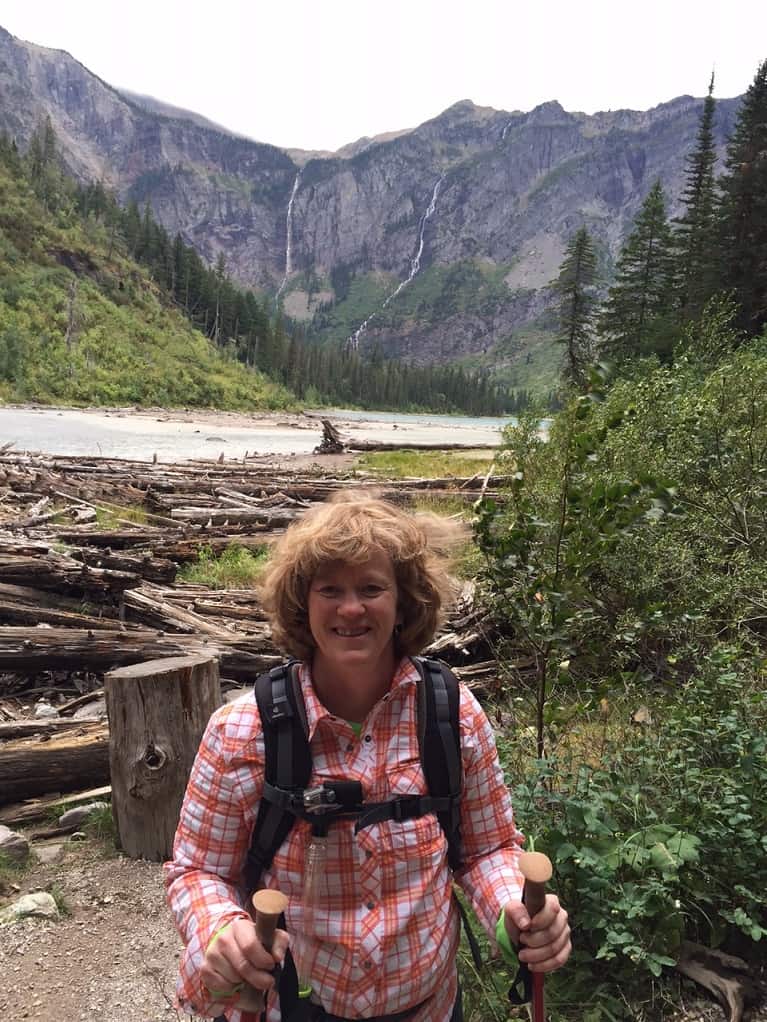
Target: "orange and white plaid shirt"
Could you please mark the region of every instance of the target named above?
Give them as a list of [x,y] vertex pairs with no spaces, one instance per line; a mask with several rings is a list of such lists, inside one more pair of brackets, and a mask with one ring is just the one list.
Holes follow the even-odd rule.
[[[446,860],[447,843],[435,816],[402,821],[385,820],[353,834],[353,820],[336,821],[329,828],[326,868],[311,916],[312,933],[305,932],[302,895],[309,824],[298,820],[263,878],[265,886],[278,888],[289,897],[286,924],[300,977],[311,971],[312,990],[329,1013],[354,1019],[399,1012],[425,1001],[412,1022],[448,1022],[457,993],[456,954],[459,938],[459,916],[451,893],[453,877]],[[191,1013],[209,1014],[212,998],[201,982],[200,971],[209,939],[227,922],[248,917],[238,888],[264,781],[264,744],[257,705],[252,694],[215,712],[206,730],[190,778],[175,839],[173,860],[165,864],[168,900],[185,945],[177,990],[178,1006]],[[365,801],[378,802],[402,796],[428,794],[417,741],[416,668],[407,657],[399,664],[389,692],[371,709],[358,738],[348,722],[330,714],[315,695],[308,667],[300,668],[313,764],[312,785],[337,778],[361,781]],[[523,837],[515,828],[510,800],[498,761],[492,728],[475,698],[461,685],[460,720],[464,783],[461,805],[462,868],[456,877],[492,940],[502,905],[521,896],[522,878],[516,865]],[[226,1013],[231,1022],[256,1022],[256,1016],[230,1008]],[[279,1005],[271,997],[267,1022],[280,1021]]]

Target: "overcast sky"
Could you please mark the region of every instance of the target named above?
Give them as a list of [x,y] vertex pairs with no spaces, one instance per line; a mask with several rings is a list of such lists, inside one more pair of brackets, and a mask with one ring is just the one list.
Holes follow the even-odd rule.
[[541,102],[557,98],[566,109],[590,112],[620,108],[645,109],[682,94],[704,95],[712,67],[717,71],[716,95],[727,98],[744,92],[767,53],[767,2],[761,0],[536,0],[288,0],[213,0],[209,4],[172,0],[1,0],[0,24],[14,35],[45,46],[64,49],[106,81],[195,111],[237,132],[283,147],[335,149],[362,136],[415,126],[461,99],[505,110],[528,110]]

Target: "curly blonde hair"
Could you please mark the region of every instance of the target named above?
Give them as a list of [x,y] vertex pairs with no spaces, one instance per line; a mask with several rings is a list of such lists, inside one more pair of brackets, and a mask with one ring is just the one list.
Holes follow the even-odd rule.
[[290,526],[273,549],[259,587],[264,608],[269,618],[275,643],[288,654],[303,660],[310,660],[316,645],[309,627],[308,599],[311,582],[320,568],[332,562],[364,564],[373,551],[381,550],[391,558],[395,575],[402,626],[394,635],[397,655],[409,655],[419,653],[432,639],[454,594],[454,585],[448,570],[451,553],[465,535],[464,527],[429,514],[412,514],[383,499],[342,490],[328,502],[309,511]]

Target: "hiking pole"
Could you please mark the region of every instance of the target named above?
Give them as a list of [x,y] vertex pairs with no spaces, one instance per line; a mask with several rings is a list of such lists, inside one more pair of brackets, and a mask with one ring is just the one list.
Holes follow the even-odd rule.
[[[519,858],[519,867],[525,879],[522,900],[531,919],[544,907],[546,895],[546,882],[552,877],[552,866],[548,857],[542,853],[534,852],[523,852]],[[532,972],[532,1002],[533,1022],[545,1022],[544,973]]]
[[[288,897],[277,890],[263,889],[254,893],[252,901],[256,934],[263,947],[271,953],[277,924],[288,903]],[[236,1007],[242,1011],[260,1013],[265,1008],[266,994],[245,984],[236,1002]]]

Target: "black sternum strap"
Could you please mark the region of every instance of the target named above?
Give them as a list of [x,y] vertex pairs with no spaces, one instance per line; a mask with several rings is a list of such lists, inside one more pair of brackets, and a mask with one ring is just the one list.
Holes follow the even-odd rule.
[[427,815],[450,811],[457,796],[434,797],[430,796],[413,796],[411,797],[402,797],[379,803],[369,803],[365,805],[357,820],[354,830],[355,834],[369,826],[388,820],[399,822],[418,818]]

